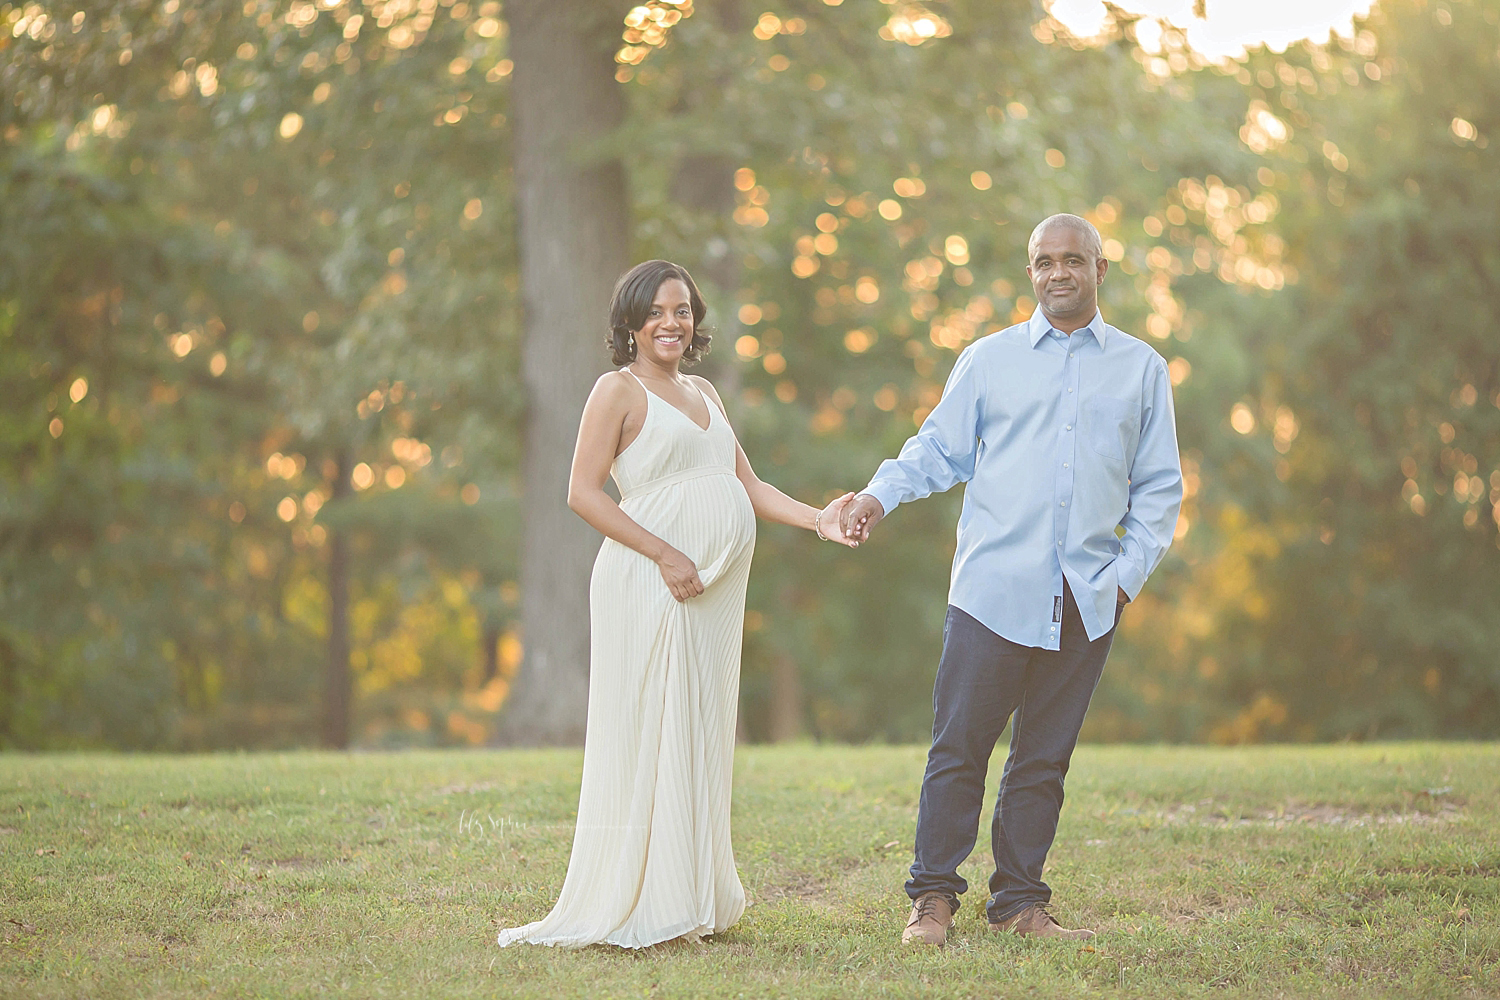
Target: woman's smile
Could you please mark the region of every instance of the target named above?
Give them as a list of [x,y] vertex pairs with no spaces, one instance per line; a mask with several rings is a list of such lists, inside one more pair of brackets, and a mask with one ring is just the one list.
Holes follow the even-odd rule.
[[693,334],[693,316],[688,288],[684,282],[671,278],[661,284],[643,325],[636,335],[636,340],[644,360],[675,367],[682,355],[690,346]]

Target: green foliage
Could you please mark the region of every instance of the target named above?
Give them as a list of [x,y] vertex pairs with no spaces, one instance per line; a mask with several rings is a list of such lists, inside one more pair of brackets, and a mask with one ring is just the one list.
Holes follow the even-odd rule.
[[[11,696],[0,710],[0,743],[183,746],[307,741],[311,737],[324,625],[295,608],[323,572],[320,550],[332,529],[355,537],[354,600],[381,590],[383,573],[461,581],[488,637],[510,620],[500,586],[515,576],[506,526],[517,417],[512,262],[504,171],[504,89],[482,79],[500,56],[482,17],[370,19],[365,31],[346,7],[322,14],[308,4],[121,4],[95,9],[6,7],[5,82],[16,97],[0,110],[7,257],[0,278],[12,395],[3,536],[8,586],[0,673]],[[357,639],[372,647],[400,632],[398,605]],[[340,469],[375,489],[360,500],[338,500]],[[439,670],[433,680],[452,699],[453,677]],[[71,405],[68,388],[82,378],[89,392]],[[376,495],[406,485],[399,503]]]
[[192,312],[195,293],[221,284],[231,262],[191,229],[156,216],[115,179],[86,171],[46,149],[6,158],[0,179],[5,231],[0,296],[10,306],[3,331],[7,484],[3,528],[4,594],[3,669],[9,694],[0,713],[0,731],[19,744],[169,745],[176,712],[203,708],[236,690],[236,668],[286,651],[254,684],[298,699],[296,643],[282,642],[276,625],[259,628],[245,614],[252,583],[235,570],[232,547],[276,543],[254,519],[232,532],[225,494],[238,472],[225,458],[256,430],[244,403],[264,395],[263,384],[234,374],[215,380],[202,364],[180,363],[166,346],[153,318]]
[[[1300,431],[1275,481],[1263,474],[1270,461],[1259,435],[1260,474],[1237,483],[1281,541],[1281,555],[1265,567],[1269,625],[1258,641],[1263,684],[1290,707],[1285,732],[1315,735],[1436,732],[1458,737],[1493,733],[1500,714],[1500,678],[1494,648],[1500,621],[1500,358],[1493,332],[1500,320],[1500,161],[1489,140],[1500,133],[1500,3],[1388,4],[1350,44],[1252,60],[1250,92],[1288,118],[1292,135],[1286,147],[1273,152],[1283,206],[1279,229],[1304,280],[1269,304],[1259,346],[1267,360],[1257,411],[1275,427],[1276,406],[1294,411]],[[1317,89],[1290,85],[1284,65],[1321,82]]]
[[1157,214],[1161,268],[1200,333],[1181,349],[1193,372],[1177,393],[1190,496],[1183,513],[1192,528],[1166,566],[1165,608],[1145,602],[1154,636],[1127,615],[1122,660],[1137,676],[1133,714],[1111,720],[1120,735],[1221,739],[1324,739],[1424,733],[1468,737],[1492,734],[1500,717],[1500,680],[1493,651],[1500,583],[1500,354],[1493,342],[1500,264],[1493,240],[1497,176],[1492,149],[1500,3],[1386,4],[1351,39],[1254,54],[1236,69],[1245,115],[1241,138],[1264,155],[1251,176],[1204,177],[1167,192]]
[[[1205,67],[1167,30],[1161,52],[1144,52],[1123,13],[1101,42],[1072,40],[1029,0],[956,0],[931,6],[945,30],[907,45],[917,6],[787,0],[774,10],[700,0],[696,12],[621,53],[631,121],[612,142],[578,155],[623,158],[631,179],[636,255],[681,259],[703,281],[718,332],[706,365],[758,472],[811,502],[863,485],[934,404],[958,349],[1030,312],[1023,251],[1031,226],[1050,211],[1079,211],[1101,227],[1114,266],[1102,292],[1107,319],[1154,344],[1172,364],[1189,492],[1178,543],[1125,620],[1086,730],[1093,739],[1230,740],[1493,734],[1500,721],[1495,516],[1500,500],[1500,354],[1492,345],[1500,267],[1496,252],[1497,0],[1382,4],[1356,37]],[[498,3],[115,2],[0,6],[0,746],[188,747],[309,742],[328,632],[328,538],[350,540],[357,733],[367,744],[482,740],[518,656],[516,530],[522,402],[505,28]],[[927,729],[958,491],[901,509],[856,554],[813,543],[807,533],[765,526],[750,587],[742,714],[749,737],[915,740]]]

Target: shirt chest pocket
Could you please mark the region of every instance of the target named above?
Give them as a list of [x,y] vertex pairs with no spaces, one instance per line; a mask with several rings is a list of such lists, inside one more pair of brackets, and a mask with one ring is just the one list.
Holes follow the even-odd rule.
[[1092,396],[1085,400],[1085,437],[1092,450],[1103,457],[1121,462],[1125,461],[1127,454],[1133,452],[1138,440],[1140,415],[1138,405],[1125,400],[1106,396]]

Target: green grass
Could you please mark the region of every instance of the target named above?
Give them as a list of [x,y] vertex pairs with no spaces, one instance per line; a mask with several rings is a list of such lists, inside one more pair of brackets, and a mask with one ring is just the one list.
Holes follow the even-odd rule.
[[636,953],[598,947],[575,952],[493,945],[495,930],[544,915],[563,879],[582,755],[564,751],[245,755],[196,757],[0,756],[0,997],[590,996],[859,997],[873,996],[1500,996],[1500,745],[1407,744],[1233,749],[1083,747],[1077,755],[1048,876],[1061,918],[1100,931],[1093,948],[990,936],[981,924],[987,836],[964,872],[973,885],[946,950],[902,951],[903,896],[924,748],[742,747],[737,756],[734,830],[737,859],[753,904],[737,927],[702,946],[668,944]]

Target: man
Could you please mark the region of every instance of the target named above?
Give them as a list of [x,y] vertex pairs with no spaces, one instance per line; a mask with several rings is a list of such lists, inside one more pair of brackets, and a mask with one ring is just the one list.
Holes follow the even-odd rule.
[[913,903],[902,942],[942,945],[967,884],[956,870],[973,850],[989,755],[1013,713],[1013,734],[991,828],[995,867],[986,911],[991,930],[1081,940],[1094,932],[1064,929],[1047,910],[1052,893],[1041,877],[1063,800],[1063,783],[1089,701],[1100,676],[1121,611],[1162,559],[1174,532],[1182,491],[1168,370],[1151,347],[1102,321],[1096,293],[1108,269],[1097,230],[1080,216],[1054,215],[1037,226],[1029,240],[1027,269],[1039,306],[1030,320],[979,340],[960,354],[939,403],[894,460],[887,460],[843,514],[845,532],[860,542],[895,505],[968,483],[959,524],[942,653],[935,682],[933,741],[921,790],[914,858],[906,890]]

